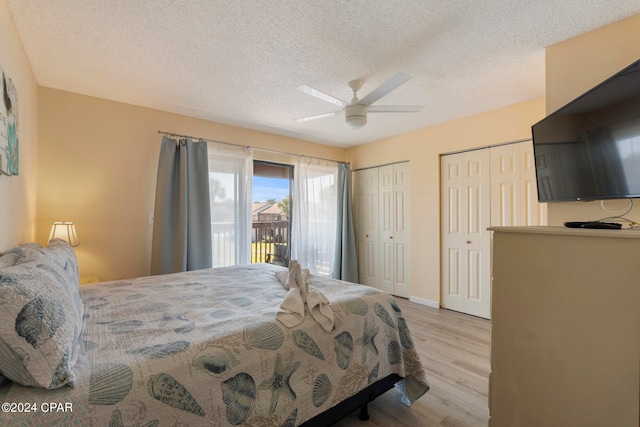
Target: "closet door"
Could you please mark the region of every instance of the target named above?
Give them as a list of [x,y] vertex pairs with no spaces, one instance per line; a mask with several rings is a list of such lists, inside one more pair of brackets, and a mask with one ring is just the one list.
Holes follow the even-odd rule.
[[441,192],[442,278],[441,290],[443,307],[485,318],[490,318],[490,298],[491,294],[490,273],[490,233],[487,229],[490,225],[490,149],[482,149],[443,156],[441,160]]
[[546,204],[540,204],[537,200],[537,193],[535,167],[532,142],[527,141],[517,143],[491,147],[491,226],[521,226],[546,225]]
[[379,284],[380,289],[397,296],[408,298],[410,294],[409,283],[409,248],[408,217],[408,170],[409,164],[407,162],[384,166],[378,168],[379,187],[379,226],[380,256]]
[[410,242],[409,219],[409,162],[393,164],[394,184],[394,230],[395,280],[393,294],[401,297],[410,298],[410,282],[409,278],[410,268],[410,258],[409,254]]
[[359,283],[378,288],[378,255],[379,251],[378,238],[378,168],[372,168],[353,172],[353,200],[356,244],[358,264]]
[[443,307],[486,318],[491,318],[490,304],[491,282],[490,260],[491,254],[491,235],[486,229],[490,226],[525,226],[546,224],[546,204],[537,203],[535,165],[531,140],[527,141],[443,156],[441,160],[442,276],[441,293]]

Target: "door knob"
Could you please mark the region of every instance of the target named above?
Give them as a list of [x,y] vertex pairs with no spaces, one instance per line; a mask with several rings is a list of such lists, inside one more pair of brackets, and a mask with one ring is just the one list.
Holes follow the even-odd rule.
[[473,242],[469,240],[466,241],[467,244],[471,244]]

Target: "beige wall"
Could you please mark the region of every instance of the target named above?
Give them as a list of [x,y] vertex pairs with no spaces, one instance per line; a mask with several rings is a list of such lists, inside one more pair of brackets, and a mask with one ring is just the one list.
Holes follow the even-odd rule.
[[[439,199],[439,154],[459,150],[496,144],[530,137],[530,125],[543,116],[544,102],[542,98],[347,150],[279,136],[53,89],[40,87],[38,91],[39,170],[38,189],[38,241],[46,243],[51,221],[64,220],[76,222],[81,245],[76,248],[82,275],[107,280],[147,275],[149,271],[152,228],[148,219],[153,210],[158,153],[161,137],[156,131],[165,130],[262,148],[310,155],[337,160],[351,160],[353,169],[402,160],[411,160],[411,207],[412,235],[425,237],[412,239],[412,296],[439,302],[439,207],[431,201]],[[256,152],[256,156],[276,160],[272,154]]]
[[0,66],[16,86],[18,101],[19,176],[6,176],[0,175],[0,252],[18,244],[35,239],[36,198],[36,186],[37,130],[36,115],[37,99],[36,84],[29,64],[4,1],[0,1]]
[[410,250],[411,256],[411,296],[433,302],[440,302],[440,154],[531,138],[531,125],[544,117],[545,102],[543,97],[500,109],[445,123],[380,141],[350,148],[348,154],[352,170],[409,159],[410,169],[410,216],[411,238]]
[[153,213],[158,156],[161,138],[157,131],[162,130],[257,147],[303,154],[342,161],[346,159],[346,150],[159,111],[52,89],[40,87],[38,91],[38,128],[39,132],[37,237],[41,243],[45,243],[52,220],[68,220],[76,223],[80,244],[76,249],[81,276],[97,276],[101,281],[147,275],[150,269],[152,227],[149,223],[149,214]]
[[[546,48],[546,111],[551,113],[640,58],[640,14],[595,30]],[[560,203],[550,203],[548,207],[548,225],[560,225],[565,221],[579,221],[599,219],[612,214],[602,209],[599,202],[562,202]],[[612,209],[627,206],[625,201],[609,201],[604,204],[607,209]],[[640,217],[640,207],[636,207],[628,216],[634,218]]]

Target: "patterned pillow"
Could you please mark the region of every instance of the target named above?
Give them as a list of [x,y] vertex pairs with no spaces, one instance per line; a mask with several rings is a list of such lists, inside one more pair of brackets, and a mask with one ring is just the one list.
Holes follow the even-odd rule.
[[46,248],[41,251],[45,253],[47,257],[61,269],[63,273],[62,281],[77,297],[77,301],[80,302],[79,291],[79,274],[76,256],[74,250],[66,241],[59,239],[53,239]]
[[10,250],[0,254],[0,269],[8,267],[15,265],[18,260],[24,255],[22,251],[22,247],[27,247],[38,250],[42,249],[42,247],[39,243],[35,242],[29,242],[31,243],[26,243],[20,246],[16,246]]
[[39,250],[43,248],[42,247],[39,243],[35,242],[29,242],[21,245],[23,247],[27,247],[33,249]]
[[75,379],[74,367],[77,361],[82,323],[83,309],[78,290],[79,286],[77,260],[71,247],[65,241],[54,241],[46,248],[38,250],[28,247],[21,247],[21,256],[15,265],[0,270],[0,372],[12,381],[25,385],[53,389],[67,384],[73,387]]
[[0,269],[8,267],[13,266],[22,255],[22,249],[19,245],[6,252],[0,255]]

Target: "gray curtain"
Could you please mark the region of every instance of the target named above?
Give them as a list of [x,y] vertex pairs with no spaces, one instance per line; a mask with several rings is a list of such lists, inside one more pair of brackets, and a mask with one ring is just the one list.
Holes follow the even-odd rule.
[[160,151],[157,179],[152,247],[151,274],[164,274],[212,267],[211,222],[207,144],[186,139],[177,140],[164,136]]
[[358,278],[357,261],[355,235],[353,224],[351,197],[351,177],[349,165],[341,163],[338,167],[338,178],[337,187],[338,207],[335,260],[333,278],[358,283]]

